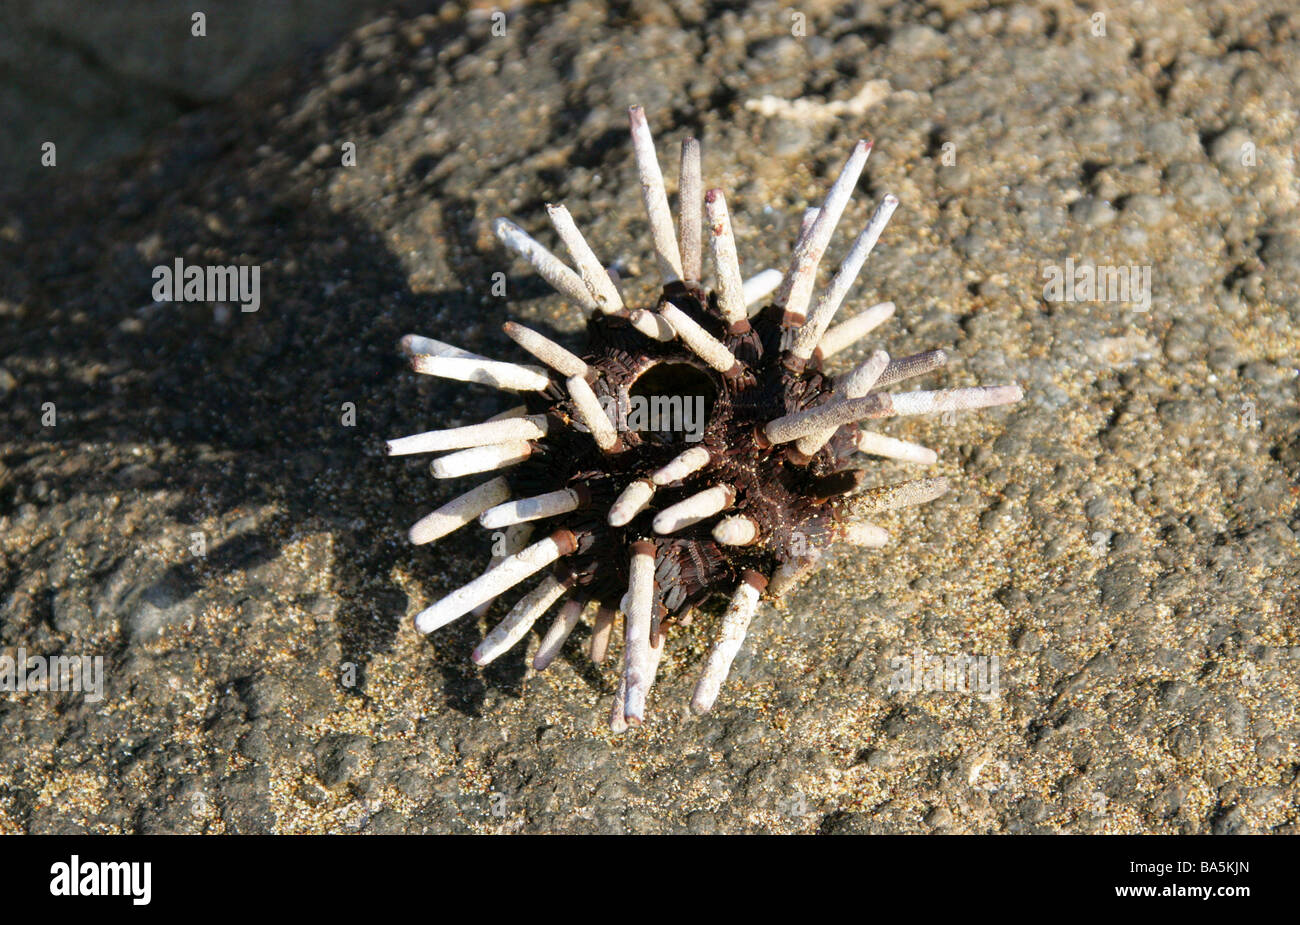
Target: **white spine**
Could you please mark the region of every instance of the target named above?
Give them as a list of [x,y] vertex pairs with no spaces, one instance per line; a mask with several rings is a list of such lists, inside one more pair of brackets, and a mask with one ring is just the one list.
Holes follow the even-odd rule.
[[937,349],[904,357],[893,359],[880,377],[876,388],[883,388],[903,380],[926,374],[943,367],[947,361],[947,356],[944,350]]
[[529,457],[533,451],[530,443],[521,441],[476,447],[455,452],[433,460],[431,464],[432,474],[437,478],[451,478],[508,467],[520,463]]
[[620,527],[627,524],[648,506],[655,492],[655,486],[647,480],[639,479],[630,483],[620,494],[611,507],[608,516],[608,521],[611,526]]
[[633,328],[653,339],[662,342],[670,341],[676,336],[676,332],[673,328],[661,315],[651,312],[639,309],[632,312],[629,317],[629,321]]
[[[883,351],[876,351],[873,355],[849,373],[836,387],[835,394],[839,399],[850,399],[862,397],[869,394],[881,374],[888,367],[889,355]],[[838,428],[828,428],[798,439],[796,446],[797,450],[806,456],[812,456],[832,437]]]
[[548,426],[545,414],[536,416],[509,418],[456,428],[431,431],[389,441],[386,446],[389,455],[405,455],[429,452],[438,452],[510,442],[533,440],[546,435]]
[[859,452],[919,464],[930,465],[938,461],[936,451],[923,446],[870,431],[860,431],[856,439],[856,448]]
[[776,301],[798,322],[806,313],[815,281],[817,268],[841,215],[851,196],[870,152],[871,144],[859,140],[827,195],[812,225],[799,241]]
[[579,417],[601,450],[607,452],[615,448],[618,442],[617,432],[590,385],[581,376],[574,376],[565,381]]
[[757,540],[759,533],[758,526],[751,518],[743,516],[735,516],[722,519],[714,528],[712,534],[717,541],[725,545],[740,546],[750,545]]
[[906,416],[951,411],[975,409],[1019,402],[1023,397],[1023,392],[1019,385],[983,386],[933,391],[920,391],[887,396],[891,399],[893,415]]
[[596,300],[588,290],[581,277],[547,249],[512,222],[504,218],[497,218],[493,224],[494,231],[503,244],[530,263],[536,272],[556,290],[589,313],[598,307]]
[[651,627],[653,602],[654,554],[644,551],[637,551],[632,556],[628,591],[623,600],[622,608],[626,616],[625,663],[626,694],[625,717],[629,723],[639,724],[644,717],[644,708],[652,676],[650,667],[651,657]]
[[698,140],[688,136],[682,141],[679,181],[679,227],[682,267],[685,279],[699,282],[702,270],[701,195],[702,186],[700,146]]
[[566,488],[540,495],[508,501],[494,506],[483,512],[479,518],[480,524],[486,529],[500,529],[514,524],[527,522],[570,512],[577,509],[580,504],[580,494],[572,488]]
[[879,526],[865,522],[856,522],[845,525],[843,529],[843,540],[853,545],[871,548],[879,548],[887,545],[890,539],[889,533]]
[[748,315],[752,309],[761,308],[763,302],[781,283],[782,275],[779,270],[769,268],[761,271],[743,282],[742,290]]
[[409,530],[410,541],[417,545],[428,543],[447,535],[478,517],[483,511],[506,500],[511,494],[506,478],[498,477],[458,496],[416,522]]
[[669,534],[704,520],[728,508],[735,501],[735,491],[730,485],[722,484],[704,490],[658,513],[654,520],[654,531],[659,534]]
[[673,304],[665,303],[659,312],[677,333],[684,344],[711,367],[723,373],[729,373],[735,369],[737,362],[735,357],[729,349]]
[[878,512],[919,505],[936,499],[946,493],[949,487],[948,480],[944,477],[933,477],[914,480],[894,485],[866,490],[848,499],[848,509],[855,514]]
[[401,340],[401,348],[408,357],[413,357],[422,355],[431,356],[442,356],[484,360],[484,357],[432,338],[414,334],[407,334]]
[[826,359],[850,346],[869,333],[893,315],[895,311],[895,304],[891,302],[883,302],[872,306],[849,319],[831,328],[822,336],[818,345],[822,358]]
[[581,618],[584,607],[584,601],[572,599],[565,602],[542,641],[533,660],[533,668],[538,671],[545,671],[560,653],[565,642]]
[[507,322],[503,327],[504,332],[522,348],[565,377],[579,376],[586,377],[589,373],[589,368],[584,361],[560,345],[532,329],[514,322]]
[[417,615],[415,625],[420,632],[429,633],[449,623],[495,597],[559,559],[564,554],[564,549],[554,537],[548,537],[506,558],[481,576],[449,594]]
[[607,314],[623,310],[623,302],[609,275],[590,247],[565,206],[547,205],[547,211],[553,225],[577,267],[590,298],[594,300],[597,308]]
[[746,320],[748,316],[746,308],[747,303],[732,229],[724,194],[721,189],[711,189],[706,196],[706,206],[712,255],[717,278],[719,305],[726,320],[733,324]]
[[[627,693],[627,679],[625,673],[619,682],[612,707],[609,724],[611,731],[620,734],[628,729],[628,721],[626,713]],[[665,646],[666,634],[660,633],[651,639],[649,652],[648,679],[646,685],[647,691],[653,685]]]
[[693,447],[680,454],[660,469],[651,474],[651,479],[654,485],[661,487],[683,479],[706,466],[711,458],[708,450],[702,447]]
[[690,708],[697,714],[704,714],[712,708],[733,662],[741,647],[752,619],[758,608],[760,591],[746,580],[737,588],[723,617],[719,640],[711,650],[694,692]]
[[789,414],[768,423],[765,427],[765,434],[772,443],[785,443],[872,416],[887,416],[886,408],[889,396],[875,393],[856,399],[832,399],[820,405]]
[[665,186],[657,158],[653,139],[641,106],[632,106],[629,111],[632,142],[640,180],[643,201],[648,217],[654,248],[659,261],[662,278],[665,284],[682,278],[682,264],[675,235]]
[[540,391],[546,389],[550,381],[545,371],[539,368],[506,362],[458,357],[443,357],[422,355],[412,358],[412,368],[418,373],[461,381],[478,383],[512,391]]
[[[485,571],[490,571],[508,557],[522,550],[530,543],[534,530],[534,525],[530,523],[509,526],[499,537],[494,535],[494,549],[500,552],[494,552]],[[476,619],[483,616],[497,599],[493,596],[469,612]]]
[[871,218],[866,228],[859,234],[828,288],[818,300],[802,327],[796,333],[792,349],[794,355],[806,360],[810,358],[860,272],[862,267],[898,204],[898,199],[891,194],[885,197]]
[[604,661],[608,651],[608,645],[610,640],[617,611],[604,606],[599,606],[594,620],[589,650],[589,655],[593,663],[600,664]]
[[549,574],[523,597],[519,600],[498,625],[493,628],[474,650],[470,658],[480,666],[489,664],[520,641],[532,626],[564,593],[567,588]]

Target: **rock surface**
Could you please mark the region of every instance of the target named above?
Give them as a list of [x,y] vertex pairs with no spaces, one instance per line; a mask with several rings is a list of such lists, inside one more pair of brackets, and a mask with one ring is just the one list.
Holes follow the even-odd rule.
[[[713,5],[643,2],[513,9],[500,36],[486,10],[375,20],[295,74],[189,115],[136,158],[89,175],[47,170],[0,211],[0,384],[7,418],[0,444],[0,652],[101,654],[105,699],[43,692],[0,693],[0,832],[189,832],[1295,832],[1300,795],[1299,546],[1300,227],[1296,224],[1300,37],[1289,3],[1146,3],[1098,22],[1072,6],[808,3]],[[644,104],[665,158],[686,131],[703,139],[707,183],[726,187],[746,271],[784,264],[799,220],[859,136],[877,143],[844,227],[860,227],[885,191],[903,201],[852,300],[894,299],[900,311],[876,343],[897,355],[943,346],[954,359],[935,386],[1019,380],[1027,400],[988,414],[897,422],[889,432],[936,447],[956,490],[941,501],[885,521],[898,538],[885,552],[842,551],[782,606],[762,609],[713,715],[682,714],[715,623],[704,618],[670,641],[647,725],[618,738],[604,728],[615,672],[585,661],[582,629],[547,674],[526,667],[538,635],[483,672],[467,661],[486,624],[468,619],[421,638],[408,617],[480,570],[489,540],[472,530],[434,547],[409,547],[405,527],[465,485],[436,484],[422,459],[383,457],[384,438],[478,420],[505,407],[503,396],[412,376],[395,352],[402,333],[423,332],[486,354],[519,357],[499,326],[516,317],[577,345],[580,319],[494,243],[488,222],[505,213],[550,242],[543,204],[564,200],[596,249],[643,298],[655,274],[624,126],[628,103]],[[151,268],[179,257],[190,263],[261,265],[262,307],[153,302]],[[889,691],[893,659],[916,652],[998,656],[1000,695]],[[1045,300],[1046,268],[1075,264],[1150,267],[1150,303]],[[507,273],[507,299],[490,294],[495,272]],[[357,166],[340,166],[343,143],[356,144]]]

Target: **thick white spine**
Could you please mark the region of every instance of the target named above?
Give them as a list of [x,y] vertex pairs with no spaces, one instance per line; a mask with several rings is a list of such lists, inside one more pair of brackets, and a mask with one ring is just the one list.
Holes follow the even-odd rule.
[[523,325],[513,322],[508,322],[503,325],[504,332],[522,348],[566,378],[577,376],[587,377],[590,371],[588,365],[570,351],[536,331]]
[[519,552],[507,557],[483,575],[449,594],[416,616],[415,625],[420,632],[429,633],[449,623],[495,597],[576,549],[576,540],[565,530],[557,533],[527,547]]
[[872,306],[849,319],[829,329],[821,338],[818,345],[818,351],[824,360],[852,345],[892,316],[896,310],[894,302],[883,302]]
[[622,602],[622,609],[625,614],[625,665],[626,697],[624,713],[627,722],[635,725],[643,721],[645,703],[652,677],[651,667],[651,632],[655,557],[653,544],[643,541],[634,544],[630,568],[629,589]]
[[784,309],[791,325],[800,325],[806,314],[816,277],[817,268],[844,209],[850,198],[871,150],[871,143],[859,140],[826,197],[812,225],[798,243],[776,301]]
[[639,309],[632,312],[629,317],[629,321],[633,328],[653,339],[662,342],[670,341],[676,337],[676,331],[661,315],[648,311]]
[[805,360],[810,358],[860,272],[862,267],[898,204],[898,199],[893,194],[885,196],[864,230],[859,234],[828,288],[817,301],[802,327],[796,332],[791,353]]
[[904,380],[929,373],[944,366],[947,361],[947,355],[941,348],[921,353],[893,359],[881,375],[876,387],[883,388]]
[[589,313],[597,309],[598,304],[581,277],[517,225],[504,218],[497,218],[493,224],[494,231],[503,244],[530,263],[536,272],[560,293]]
[[713,368],[725,374],[736,373],[738,365],[737,360],[730,350],[685,313],[671,303],[664,303],[659,312],[677,333],[683,344]]
[[701,202],[702,178],[700,145],[696,138],[688,136],[682,141],[679,180],[679,226],[681,259],[684,279],[697,282],[701,279],[702,269]]
[[865,522],[856,522],[844,525],[842,532],[842,539],[849,544],[869,548],[880,548],[888,544],[890,537],[888,532],[879,526]]
[[[609,723],[611,731],[620,734],[626,732],[629,724],[626,713],[627,693],[627,679],[626,672],[619,682],[612,707]],[[665,646],[666,634],[661,632],[656,636],[652,636],[649,652],[647,681],[645,685],[647,692],[653,685]]]
[[653,522],[655,532],[662,535],[678,531],[708,518],[731,506],[735,499],[735,490],[730,485],[720,484],[704,490],[658,513]]
[[544,414],[526,417],[507,418],[463,427],[431,431],[389,441],[385,446],[389,455],[405,455],[429,452],[438,452],[503,443],[532,440],[545,436],[548,430],[547,418]]
[[433,460],[431,464],[431,472],[437,478],[451,478],[508,467],[522,462],[531,455],[533,448],[529,442],[519,441],[471,448],[455,452]]
[[[485,572],[490,571],[507,558],[528,546],[534,531],[534,523],[526,523],[509,526],[500,536],[494,535],[493,552]],[[471,610],[470,615],[476,619],[482,617],[490,609],[496,598],[492,597]]]
[[474,353],[462,349],[433,338],[414,334],[407,334],[401,340],[401,348],[408,357],[423,356],[443,356],[482,360],[486,358]]
[[506,500],[511,493],[505,477],[498,477],[458,496],[416,522],[409,530],[410,541],[417,545],[428,543],[441,538],[472,521],[487,509]]
[[889,396],[875,393],[856,399],[832,399],[820,405],[792,413],[773,420],[765,426],[765,435],[771,443],[786,443],[871,416],[884,416],[879,413],[885,407]]
[[620,527],[625,525],[647,508],[655,492],[655,485],[644,479],[639,479],[630,483],[620,494],[611,507],[608,516],[608,521],[611,526]]
[[489,664],[520,641],[532,626],[564,593],[567,588],[552,576],[548,575],[514,605],[502,621],[493,628],[474,650],[470,658],[480,666]]
[[703,715],[712,708],[733,662],[741,647],[752,619],[758,609],[761,590],[749,580],[744,580],[737,588],[723,617],[719,639],[710,652],[706,664],[696,685],[691,703],[692,712]]
[[924,465],[930,465],[937,462],[937,453],[933,450],[923,446],[870,431],[860,431],[856,438],[856,448],[859,452]]
[[728,323],[734,325],[747,320],[747,302],[731,224],[724,194],[721,189],[710,189],[706,195],[706,206],[711,248],[717,277],[719,306]]
[[590,433],[600,449],[605,452],[613,451],[619,446],[619,439],[615,428],[591,387],[582,376],[574,376],[565,381],[579,418]]
[[1023,397],[1023,391],[1018,384],[994,386],[982,386],[932,391],[919,391],[888,396],[892,407],[892,415],[903,416],[983,408],[1019,402]]
[[914,480],[894,485],[870,489],[848,498],[846,510],[853,516],[919,505],[936,499],[946,493],[949,487],[948,480],[944,477],[933,477]]
[[[870,393],[882,373],[888,367],[889,355],[883,351],[878,351],[853,370],[836,385],[835,394],[839,399],[849,399],[862,397]],[[801,438],[796,443],[797,450],[805,456],[812,456],[832,437],[838,428],[829,428]]]
[[703,447],[693,447],[680,454],[664,466],[652,473],[651,480],[655,486],[662,487],[681,480],[708,465],[711,457],[709,451]]
[[784,275],[778,270],[770,268],[761,271],[743,282],[742,295],[748,314],[752,314],[754,310],[762,307],[766,297],[776,290]]
[[541,643],[533,661],[533,668],[538,671],[545,671],[560,653],[565,642],[581,618],[585,602],[575,599],[570,599],[563,605]]
[[510,391],[540,391],[546,389],[550,381],[545,371],[540,368],[499,361],[454,357],[420,355],[412,359],[412,368],[418,373],[461,381],[483,384]]
[[589,655],[593,663],[602,664],[608,652],[608,645],[610,640],[617,611],[612,608],[600,605],[594,619],[589,649]]
[[721,544],[735,546],[748,546],[757,540],[759,535],[758,525],[751,518],[744,516],[733,516],[722,519],[714,528],[712,532],[713,537]]
[[514,524],[527,522],[570,512],[577,509],[581,504],[581,493],[571,488],[566,488],[536,496],[517,499],[498,504],[483,512],[479,518],[480,524],[486,529],[500,529]]
[[547,211],[553,225],[573,260],[589,295],[601,312],[608,314],[623,310],[623,302],[604,266],[591,249],[565,206],[561,205],[547,205]]
[[659,262],[662,277],[665,284],[682,278],[682,265],[676,237],[673,230],[671,213],[665,186],[655,150],[654,142],[642,106],[630,106],[629,118],[633,148],[641,185],[643,202],[646,210],[655,251]]

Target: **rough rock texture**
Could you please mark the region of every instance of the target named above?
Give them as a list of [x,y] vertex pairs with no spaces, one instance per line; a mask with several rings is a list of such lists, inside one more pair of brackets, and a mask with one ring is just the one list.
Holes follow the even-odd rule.
[[[1112,11],[1103,28],[1076,4],[943,3],[800,3],[805,29],[784,4],[579,3],[514,10],[501,37],[485,13],[377,20],[294,75],[188,117],[137,159],[91,177],[49,170],[0,213],[0,390],[5,409],[0,480],[0,652],[102,654],[107,678],[102,704],[73,693],[0,693],[0,831],[1294,832],[1300,759],[1297,367],[1300,363],[1300,233],[1296,163],[1300,33],[1291,3],[1150,3]],[[763,608],[713,715],[681,715],[715,623],[704,618],[670,641],[648,725],[618,738],[604,730],[614,674],[585,662],[582,630],[546,675],[525,668],[537,635],[482,673],[466,658],[485,628],[471,619],[419,638],[408,616],[479,571],[489,546],[481,531],[432,548],[409,548],[404,528],[462,486],[434,483],[421,459],[383,457],[383,438],[476,420],[507,406],[501,395],[412,376],[396,354],[397,337],[413,330],[518,359],[499,324],[519,317],[577,344],[578,316],[495,245],[487,222],[508,213],[550,241],[542,204],[564,200],[601,255],[619,262],[631,292],[647,292],[654,274],[625,128],[628,103],[644,104],[665,154],[687,130],[702,137],[707,183],[727,186],[746,271],[784,264],[798,221],[859,135],[878,141],[846,224],[858,228],[886,190],[903,201],[852,302],[895,299],[900,313],[875,342],[895,355],[940,346],[954,357],[935,385],[1019,380],[1027,401],[989,414],[899,422],[889,432],[935,446],[957,490],[939,502],[885,521],[901,538],[885,552],[843,551],[780,608]],[[190,262],[261,264],[262,309],[151,301],[151,268],[179,256]],[[1001,695],[889,691],[891,658],[917,651],[999,656]],[[1065,262],[1151,266],[1151,305],[1043,300],[1044,270]],[[489,294],[496,271],[508,273],[508,300]],[[358,166],[339,166],[342,142],[356,142]]]

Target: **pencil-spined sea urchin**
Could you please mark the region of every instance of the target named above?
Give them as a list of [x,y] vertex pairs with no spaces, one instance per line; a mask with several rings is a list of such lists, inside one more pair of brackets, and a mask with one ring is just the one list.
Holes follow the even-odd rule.
[[[597,604],[590,644],[591,658],[603,661],[617,614],[624,614],[624,669],[610,720],[617,730],[642,721],[668,629],[714,593],[731,597],[691,702],[696,713],[711,709],[763,594],[776,598],[809,572],[834,541],[878,548],[888,540],[884,530],[859,518],[868,513],[927,502],[946,492],[946,479],[928,478],[863,490],[864,470],[850,465],[855,451],[924,465],[936,461],[934,451],[855,426],[862,420],[986,407],[1020,400],[1016,385],[892,393],[881,389],[940,367],[947,359],[940,349],[892,360],[881,350],[835,381],[822,371],[822,362],[891,317],[894,304],[882,302],[831,328],[830,323],[899,201],[886,195],[821,297],[812,300],[818,264],[870,153],[870,142],[858,142],[819,209],[807,211],[786,273],[768,270],[743,283],[723,191],[702,192],[699,144],[691,137],[682,143],[679,236],[674,233],[668,199],[644,112],[632,106],[630,117],[633,148],[663,288],[654,310],[630,308],[562,205],[547,210],[577,272],[511,222],[498,218],[494,229],[503,243],[588,314],[586,347],[581,358],[534,330],[508,322],[505,333],[548,368],[490,360],[430,338],[410,334],[402,343],[415,371],[520,392],[525,403],[482,424],[418,434],[389,442],[390,454],[454,451],[433,461],[433,475],[443,478],[506,470],[421,519],[409,531],[413,543],[429,543],[478,518],[487,529],[504,529],[505,547],[483,575],[418,613],[415,626],[426,634],[471,612],[482,613],[498,596],[540,572],[546,572],[474,650],[473,660],[483,666],[516,644],[547,610],[568,594],[533,661],[539,671],[551,664],[589,603]],[[636,395],[668,393],[705,399],[705,423],[692,444],[679,429],[618,427]],[[713,290],[702,287],[702,224],[707,227],[716,278]],[[528,544],[537,523],[546,522],[546,537]]]

